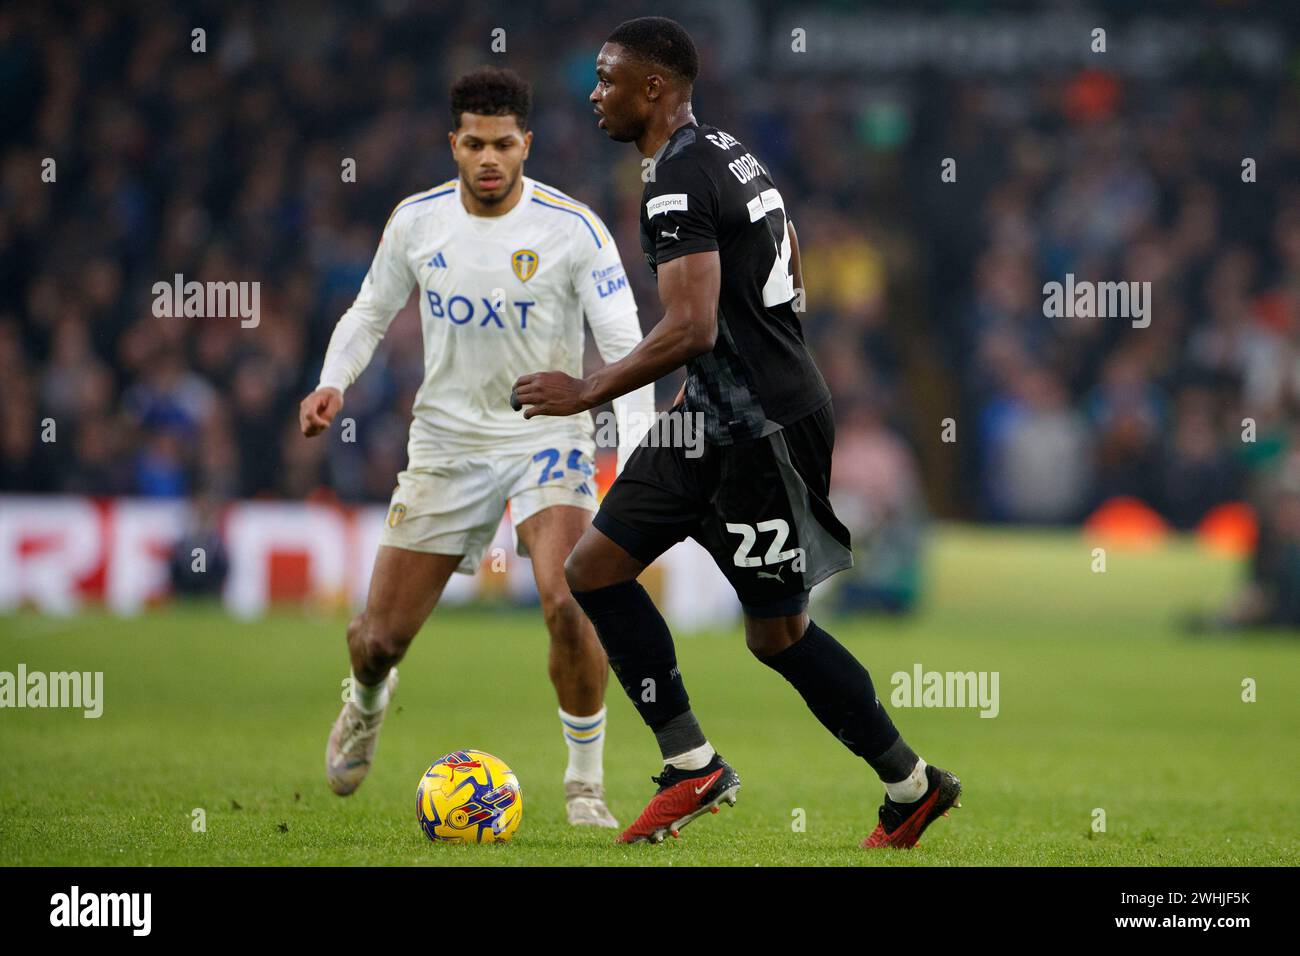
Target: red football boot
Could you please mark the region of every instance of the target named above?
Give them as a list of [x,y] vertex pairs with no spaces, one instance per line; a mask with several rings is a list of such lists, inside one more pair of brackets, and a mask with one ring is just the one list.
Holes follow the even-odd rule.
[[913,848],[924,831],[935,819],[946,815],[951,806],[960,806],[957,800],[961,792],[960,779],[950,772],[927,764],[926,773],[929,786],[926,792],[917,802],[896,803],[887,797],[879,810],[879,821],[875,829],[861,844],[861,848]]
[[716,752],[709,764],[698,770],[683,770],[667,765],[660,776],[650,778],[660,787],[643,812],[617,839],[618,843],[650,842],[661,843],[669,833],[676,838],[682,827],[706,812],[717,813],[722,803],[734,806],[740,783],[740,777]]

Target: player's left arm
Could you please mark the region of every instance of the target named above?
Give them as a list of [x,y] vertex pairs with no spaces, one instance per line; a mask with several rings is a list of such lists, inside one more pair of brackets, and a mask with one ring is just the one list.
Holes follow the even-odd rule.
[[575,414],[652,383],[692,359],[713,349],[717,333],[717,307],[721,282],[720,257],[716,250],[684,255],[661,264],[658,269],[658,290],[665,312],[659,323],[625,357],[600,369],[583,379],[576,379],[561,372],[540,372],[522,376],[515,384],[515,392],[521,404],[529,406],[524,413],[526,418],[542,415],[565,416]]
[[791,246],[791,252],[790,265],[796,293],[796,300],[801,307],[798,311],[806,311],[807,307],[806,289],[804,285],[797,234],[792,221],[787,221],[787,230]]

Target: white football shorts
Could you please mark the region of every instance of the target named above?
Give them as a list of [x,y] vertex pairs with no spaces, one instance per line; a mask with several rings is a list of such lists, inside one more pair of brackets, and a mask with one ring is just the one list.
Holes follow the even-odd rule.
[[381,545],[428,553],[465,556],[456,572],[475,574],[494,537],[509,503],[516,554],[528,556],[517,532],[519,525],[538,512],[559,504],[597,510],[593,439],[569,440],[567,444],[556,443],[532,452],[478,453],[400,472],[380,538]]

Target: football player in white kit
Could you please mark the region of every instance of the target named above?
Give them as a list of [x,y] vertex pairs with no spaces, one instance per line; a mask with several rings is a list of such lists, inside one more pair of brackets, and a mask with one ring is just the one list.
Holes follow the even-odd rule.
[[[396,313],[417,289],[424,341],[425,377],[414,403],[406,470],[398,474],[364,608],[347,629],[353,689],[330,733],[326,755],[327,783],[340,796],[354,792],[369,770],[387,704],[398,680],[395,666],[438,601],[450,574],[476,571],[509,503],[518,554],[530,556],[550,641],[549,670],[570,755],[564,778],[569,823],[617,827],[604,802],[602,771],[608,660],[590,622],[574,602],[564,578],[563,562],[590,523],[596,505],[591,415],[526,420],[510,406],[511,386],[521,374],[537,368],[561,368],[582,376],[585,315],[604,362],[619,360],[642,339],[636,309],[613,238],[594,212],[557,190],[522,175],[533,136],[526,126],[531,97],[528,85],[511,71],[484,67],[464,76],[453,86],[451,148],[459,177],[401,201],[390,217],[360,292],[333,332],[318,387],[300,403],[300,423],[305,436],[320,434],[340,412],[346,388],[362,373]],[[654,410],[652,386],[614,403],[619,435],[619,467],[650,423]]]

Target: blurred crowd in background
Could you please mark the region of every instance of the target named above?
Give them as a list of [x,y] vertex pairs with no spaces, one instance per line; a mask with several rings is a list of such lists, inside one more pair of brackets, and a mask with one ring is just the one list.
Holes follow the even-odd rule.
[[[846,5],[737,2],[656,5],[691,28],[703,57],[695,114],[739,137],[771,170],[799,232],[807,290],[806,334],[836,397],[836,502],[861,540],[877,543],[854,600],[904,608],[915,594],[920,530],[927,513],[999,522],[1076,523],[1113,495],[1138,497],[1176,528],[1193,527],[1216,503],[1248,499],[1262,512],[1272,574],[1300,569],[1300,478],[1295,427],[1300,388],[1300,109],[1295,70],[1250,70],[1214,50],[1173,71],[1112,71],[1104,57],[1014,73],[946,72],[931,64],[885,76],[773,54],[808,9],[848,15]],[[525,171],[594,206],[617,237],[647,329],[659,318],[658,298],[636,242],[641,158],[597,132],[587,102],[596,50],[624,14],[585,0],[506,3],[486,12],[429,3],[323,1],[282,7],[194,2],[6,5],[0,20],[0,491],[163,496],[388,499],[404,459],[410,405],[423,373],[418,315],[409,304],[346,401],[357,442],[302,439],[296,404],[315,384],[330,331],[358,289],[389,211],[404,196],[450,178],[448,88],[458,74],[483,63],[511,66],[534,84],[534,146]],[[260,282],[261,321],[154,317],[152,286],[179,273],[187,280]],[[1044,316],[1043,283],[1075,279],[1152,283],[1152,322],[1143,329],[1122,318]],[[1295,64],[1296,33],[1283,31],[1281,61]],[[505,27],[506,53],[491,52],[493,28]],[[677,378],[660,383],[661,405],[676,392]],[[56,160],[55,181],[41,181],[45,158]],[[355,183],[340,176],[346,158],[356,161]],[[195,27],[204,28],[205,53],[192,50]],[[955,159],[955,182],[941,178],[944,159]],[[955,4],[978,23],[981,4]],[[1248,156],[1257,182],[1242,181]]]

